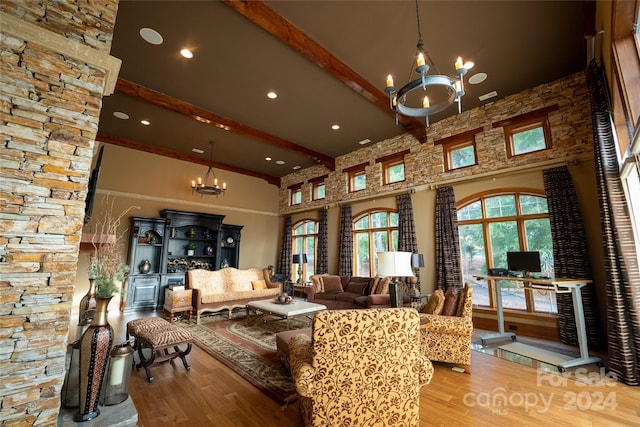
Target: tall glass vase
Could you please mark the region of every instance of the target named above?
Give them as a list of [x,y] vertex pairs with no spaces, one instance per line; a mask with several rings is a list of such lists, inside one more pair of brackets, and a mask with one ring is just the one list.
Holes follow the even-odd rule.
[[107,308],[111,298],[104,298],[96,297],[96,310],[92,321],[80,339],[79,388],[79,411],[74,417],[74,421],[81,422],[93,419],[100,415],[98,405],[100,393],[106,370],[113,339],[113,330],[107,320]]

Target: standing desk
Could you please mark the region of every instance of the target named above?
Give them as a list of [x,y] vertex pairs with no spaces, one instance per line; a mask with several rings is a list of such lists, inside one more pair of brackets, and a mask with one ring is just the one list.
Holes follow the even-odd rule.
[[601,363],[600,357],[593,357],[589,356],[588,345],[581,292],[581,288],[592,282],[590,279],[574,279],[562,278],[548,279],[525,277],[497,276],[478,275],[476,279],[484,279],[494,288],[496,299],[496,306],[498,325],[498,333],[494,333],[481,336],[482,344],[492,341],[508,339],[515,341],[516,337],[514,333],[504,331],[504,319],[502,301],[502,293],[500,288],[496,286],[498,281],[505,280],[519,282],[525,290],[544,290],[557,293],[571,293],[573,305],[575,321],[580,353],[580,357],[561,362],[558,366],[559,371],[563,371],[567,368],[594,363]]

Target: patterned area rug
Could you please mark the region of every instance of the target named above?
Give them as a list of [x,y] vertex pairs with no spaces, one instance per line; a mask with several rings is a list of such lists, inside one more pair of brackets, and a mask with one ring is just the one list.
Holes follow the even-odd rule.
[[[226,313],[219,315],[202,317],[200,325],[190,324],[183,320],[176,324],[193,333],[196,339],[195,344],[240,375],[273,399],[283,405],[297,399],[295,387],[288,371],[282,367],[276,353],[275,333],[286,330],[286,322],[267,317],[255,321],[247,327],[244,313],[234,313],[233,318],[229,321]],[[308,327],[309,323],[301,320],[290,319],[290,329],[296,329]]]

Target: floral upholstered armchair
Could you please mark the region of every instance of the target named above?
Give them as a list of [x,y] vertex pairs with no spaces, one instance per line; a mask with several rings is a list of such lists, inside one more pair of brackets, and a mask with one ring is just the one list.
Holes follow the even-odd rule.
[[317,313],[313,319],[312,335],[295,335],[289,343],[291,370],[300,398],[300,406],[305,425],[321,427],[338,426],[419,426],[419,396],[421,387],[429,383],[433,374],[433,366],[420,349],[419,315],[414,308],[384,308],[378,309],[329,310]]
[[[464,288],[459,290],[454,306],[448,314],[432,314],[420,313],[421,332],[423,336],[422,343],[424,353],[429,360],[463,365],[465,372],[470,373],[471,353],[471,340],[473,332],[472,313],[472,288],[467,282]],[[447,295],[442,298],[449,298],[450,291]],[[442,303],[446,305],[449,301]]]

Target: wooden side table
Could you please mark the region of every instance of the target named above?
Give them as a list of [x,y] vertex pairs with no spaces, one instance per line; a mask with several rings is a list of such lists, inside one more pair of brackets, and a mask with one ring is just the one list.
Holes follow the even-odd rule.
[[174,290],[167,288],[165,291],[165,297],[163,311],[168,313],[170,322],[173,323],[176,313],[188,312],[189,316],[189,324],[191,323],[193,310],[192,303],[192,289],[180,290]]

